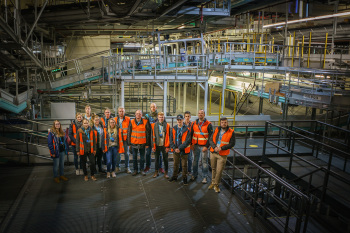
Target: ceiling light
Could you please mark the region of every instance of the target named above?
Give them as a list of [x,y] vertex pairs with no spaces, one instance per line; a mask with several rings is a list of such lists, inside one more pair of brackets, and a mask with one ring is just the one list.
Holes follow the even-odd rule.
[[[317,20],[325,19],[330,18],[338,17],[342,16],[346,16],[350,15],[350,12],[342,12],[344,13],[339,13],[327,15],[313,17],[300,19],[296,20],[287,21],[287,23],[287,24],[291,24],[303,22]],[[265,25],[264,24],[263,28],[273,27],[280,26],[284,26],[286,23],[286,22],[279,22],[281,23],[277,23]]]
[[183,25],[177,28],[178,29],[182,29],[186,27]]

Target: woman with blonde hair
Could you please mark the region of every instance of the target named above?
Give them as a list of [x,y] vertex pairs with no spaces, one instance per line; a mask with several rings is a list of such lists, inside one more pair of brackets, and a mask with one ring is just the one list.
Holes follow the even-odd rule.
[[81,161],[76,151],[76,139],[78,130],[82,127],[83,121],[83,114],[79,113],[76,113],[76,119],[71,122],[69,129],[69,137],[71,140],[71,144],[73,148],[74,159],[74,163],[76,171],[76,175],[81,175],[83,174],[82,170],[82,166]]
[[113,177],[114,179],[116,176],[115,171],[117,159],[117,153],[123,153],[124,149],[122,139],[119,134],[119,128],[114,119],[115,118],[110,118],[108,122],[108,129],[104,128],[104,138],[103,151],[106,152],[107,168],[107,178]]
[[65,154],[68,154],[68,145],[67,140],[65,137],[65,133],[62,129],[61,123],[57,120],[55,120],[51,129],[48,135],[48,145],[50,152],[50,154],[53,160],[53,168],[54,180],[56,183],[60,183],[60,180],[66,181],[68,180],[64,175],[64,160]]

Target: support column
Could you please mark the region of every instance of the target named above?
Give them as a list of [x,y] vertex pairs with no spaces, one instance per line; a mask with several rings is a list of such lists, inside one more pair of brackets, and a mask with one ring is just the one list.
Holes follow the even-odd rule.
[[166,81],[164,81],[163,86],[163,111],[165,116],[167,116],[167,100],[168,86],[168,82]]
[[205,81],[205,87],[204,102],[204,110],[206,114],[207,112],[207,107],[208,93],[208,81]]
[[225,71],[224,71],[223,75],[223,79],[222,94],[221,109],[220,115],[223,115],[225,107],[225,91],[226,87],[227,75]]
[[125,99],[125,88],[124,90],[125,85],[125,81],[121,81],[121,85],[120,100],[120,106],[124,107],[125,109],[124,101],[125,101],[124,97]]
[[197,87],[197,114],[199,110],[200,95],[200,87],[198,83],[196,83]]
[[258,114],[261,115],[263,111],[263,98],[261,97],[259,97],[259,110]]
[[316,120],[316,108],[312,108],[311,116],[311,120]]
[[19,79],[18,74],[18,70],[16,70],[16,94],[15,103],[18,104],[18,85]]
[[183,114],[186,110],[186,96],[187,88],[187,84],[185,81],[184,86],[183,101]]
[[30,85],[29,78],[30,80],[29,68],[27,68],[27,101],[29,98],[29,93]]
[[176,82],[174,82],[173,96],[175,100],[176,98]]
[[178,109],[181,110],[181,83],[178,83],[178,102],[177,100],[178,104]]

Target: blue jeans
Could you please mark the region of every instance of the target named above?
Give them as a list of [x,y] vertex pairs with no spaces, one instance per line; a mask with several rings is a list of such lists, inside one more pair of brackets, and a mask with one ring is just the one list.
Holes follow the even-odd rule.
[[194,148],[194,152],[193,171],[193,176],[196,177],[198,176],[198,172],[199,160],[201,158],[202,165],[202,169],[203,177],[207,177],[208,175],[208,158],[209,150],[203,152],[202,149],[204,146],[195,145]]
[[[192,167],[192,163],[193,157],[192,159],[193,155],[193,152],[192,149],[188,155],[188,173],[191,173]],[[182,171],[182,163],[180,163],[179,173],[180,172]]]
[[138,164],[137,157],[139,151],[140,154],[140,171],[143,171],[144,170],[145,158],[145,150],[147,149],[143,148],[132,148],[133,154],[133,164],[134,172],[138,172]]
[[79,156],[77,154],[76,150],[76,146],[72,146],[74,157],[74,162],[75,168],[76,170],[80,168],[81,169],[82,169],[81,160]]
[[[151,167],[151,159],[152,147],[148,147],[150,148],[146,149],[146,167]],[[162,153],[159,157],[159,168],[162,168]]]
[[[65,152],[60,152],[59,154],[59,158],[53,158],[53,172],[54,178],[61,176],[65,175],[64,174],[64,162]],[[58,171],[59,169],[59,173],[58,175]]]
[[118,150],[118,148],[114,146],[110,147],[109,146],[107,153],[106,152],[107,168],[107,172],[113,172],[115,170],[117,158]]
[[[129,147],[127,143],[128,142],[123,142],[124,146],[124,151],[126,151],[122,154],[124,154],[125,162],[125,168],[129,168]],[[118,153],[117,156],[117,160],[116,167],[120,168],[121,160],[121,154]]]

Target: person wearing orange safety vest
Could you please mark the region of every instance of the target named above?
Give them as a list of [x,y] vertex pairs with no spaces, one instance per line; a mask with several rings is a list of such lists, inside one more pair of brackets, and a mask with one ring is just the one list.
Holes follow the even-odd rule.
[[71,141],[72,148],[74,156],[74,163],[76,171],[76,175],[83,175],[81,160],[76,151],[76,141],[77,131],[82,127],[83,121],[83,116],[81,113],[77,113],[76,115],[76,119],[71,122],[69,129],[69,137]]
[[[118,110],[118,116],[113,119],[116,121],[116,122],[120,131],[120,133],[122,136],[121,138],[123,142],[124,150],[124,158],[125,168],[125,172],[129,174],[131,173],[131,171],[129,167],[129,148],[127,138],[127,134],[130,123],[130,118],[126,116],[125,115],[125,110],[123,107],[119,107]],[[118,153],[117,158],[116,168],[116,172],[119,172],[120,170],[121,158],[121,153]]]
[[114,118],[110,118],[108,122],[108,128],[104,128],[104,139],[102,144],[103,152],[106,153],[107,173],[107,178],[111,177],[116,178],[116,175],[115,171],[117,162],[117,155],[120,153],[124,153],[124,148],[122,138],[121,131],[115,121]]
[[[192,127],[194,122],[190,120],[191,118],[191,113],[190,111],[186,111],[184,114],[184,125],[187,126],[190,131],[192,130]],[[191,175],[192,168],[193,154],[193,148],[191,148],[191,150],[188,156],[188,175]],[[180,163],[179,173],[180,172],[182,171],[182,164]],[[191,137],[192,139],[192,136]]]
[[67,139],[63,130],[62,131],[61,123],[57,120],[53,122],[53,125],[49,132],[48,137],[48,146],[53,162],[53,168],[54,180],[56,183],[60,183],[60,180],[66,181],[68,180],[64,175],[64,158],[67,153],[68,155],[68,146]]
[[97,131],[93,130],[89,125],[89,120],[85,119],[83,121],[83,126],[79,129],[77,133],[76,144],[77,144],[76,149],[78,155],[80,156],[84,174],[84,180],[88,182],[88,175],[86,166],[87,160],[88,157],[90,162],[91,178],[94,181],[98,180],[94,176],[96,172],[95,159],[96,152],[97,138]]
[[142,119],[142,111],[138,109],[135,113],[135,119],[131,120],[128,131],[128,144],[132,150],[133,152],[133,165],[134,171],[132,175],[135,176],[138,174],[138,165],[137,156],[139,152],[140,154],[140,170],[142,175],[144,176],[147,174],[144,172],[145,158],[145,150],[149,147],[151,143],[150,136],[151,131],[150,126],[147,119]]
[[172,128],[172,132],[170,136],[170,146],[173,151],[174,163],[173,175],[169,181],[170,182],[178,181],[177,180],[180,160],[181,160],[182,166],[182,171],[183,183],[184,185],[188,185],[187,178],[187,165],[188,155],[190,152],[191,135],[189,130],[188,127],[183,124],[183,119],[184,121],[183,115],[179,114],[176,119],[177,119],[177,125]]
[[112,118],[110,109],[109,108],[105,108],[104,112],[104,116],[100,118],[102,124],[104,128],[108,128],[108,122],[110,118]]
[[203,178],[202,183],[205,184],[207,183],[208,171],[209,171],[208,166],[208,157],[209,139],[213,132],[213,128],[211,122],[206,119],[204,110],[198,110],[198,118],[192,126],[191,135],[192,133],[192,144],[194,148],[193,174],[191,178],[191,182],[197,179],[198,173],[199,160],[201,157],[202,168],[202,172]]
[[103,147],[102,147],[104,139],[104,129],[101,123],[100,118],[98,115],[94,115],[92,120],[93,124],[92,129],[96,131],[97,131],[97,139],[96,154],[95,159],[96,157],[96,163],[98,168],[98,172],[101,173],[105,173],[107,172],[103,170],[102,165]]
[[213,134],[209,139],[210,147],[210,156],[212,172],[212,182],[208,188],[209,189],[213,189],[217,192],[220,192],[219,184],[221,180],[222,174],[226,164],[227,157],[230,153],[231,148],[235,146],[235,137],[234,130],[229,128],[227,119],[228,118],[224,117],[220,119],[220,126],[216,128]]
[[152,130],[152,151],[155,152],[155,172],[153,178],[156,178],[159,174],[159,166],[160,154],[162,153],[163,157],[165,170],[164,173],[164,177],[168,179],[169,178],[168,173],[168,154],[170,147],[170,125],[165,122],[165,117],[163,112],[159,112],[158,115],[158,121],[156,122],[151,124]]

